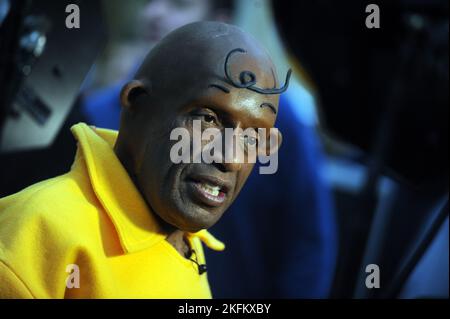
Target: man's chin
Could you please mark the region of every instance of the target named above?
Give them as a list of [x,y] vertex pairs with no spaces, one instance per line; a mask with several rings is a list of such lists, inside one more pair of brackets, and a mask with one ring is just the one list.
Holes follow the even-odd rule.
[[204,229],[207,229],[213,226],[218,220],[217,215],[210,212],[201,207],[196,207],[195,211],[186,212],[182,212],[180,217],[177,221],[172,223],[173,226],[182,231],[194,233]]
[[182,201],[174,200],[176,210],[172,216],[170,224],[182,231],[194,233],[204,229],[207,229],[213,226],[221,217],[226,209],[227,204],[225,203],[219,207],[210,206],[194,197],[192,195],[188,190],[181,193]]

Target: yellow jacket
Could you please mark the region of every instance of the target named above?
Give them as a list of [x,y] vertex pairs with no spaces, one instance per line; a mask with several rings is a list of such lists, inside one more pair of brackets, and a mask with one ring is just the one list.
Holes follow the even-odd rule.
[[[33,185],[13,195],[0,199],[0,298],[211,298],[206,273],[199,275],[197,265],[182,256],[165,240],[166,236],[161,230],[155,217],[150,211],[112,149],[118,132],[101,129],[94,129],[81,122],[71,128],[78,142],[78,149],[74,163],[69,173]],[[204,262],[201,239],[208,247],[221,251],[225,246],[205,231],[194,234],[187,234],[191,246],[196,252],[199,264]]]

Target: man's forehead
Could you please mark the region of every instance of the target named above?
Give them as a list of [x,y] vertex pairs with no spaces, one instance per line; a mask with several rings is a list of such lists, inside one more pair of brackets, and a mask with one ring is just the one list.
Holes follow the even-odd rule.
[[[257,106],[261,108],[267,107],[272,113],[277,114],[278,110],[278,95],[266,95],[251,91],[244,88],[237,88],[232,85],[222,78],[216,77],[218,78],[212,78],[203,85],[204,93],[200,92],[196,92],[200,96],[205,96],[211,99],[217,100],[218,99],[224,100],[230,104],[240,107],[246,107]],[[200,87],[198,91],[201,91]]]
[[[275,68],[271,61],[268,57],[256,56],[253,54],[248,54],[243,48],[237,48],[230,51],[222,62],[222,65],[218,64],[218,73],[224,77],[226,82],[227,82],[234,86],[243,84],[247,81],[254,80],[254,83],[250,86],[257,86],[264,89],[271,89],[276,88],[278,82],[274,68]],[[241,50],[245,52],[238,51]]]
[[[185,101],[195,97],[214,94],[218,96],[238,96],[243,99],[242,103],[252,101],[259,103],[258,107],[266,107],[277,112],[278,96],[285,87],[279,88],[275,68],[268,54],[252,37],[235,27],[227,25],[206,23],[199,25],[192,25],[177,31],[166,39],[152,52],[141,70],[140,75],[151,83],[153,93],[162,99],[178,100],[177,102]],[[239,103],[236,99],[233,103]]]
[[[166,38],[152,50],[138,73],[152,81],[157,81],[162,77],[166,79],[176,77],[196,79],[200,76],[212,74],[224,76],[225,61],[229,53],[237,48],[242,49],[246,53],[238,52],[229,57],[230,67],[237,69],[231,72],[238,74],[243,70],[250,68],[252,72],[257,73],[267,74],[270,80],[274,79],[271,74],[274,67],[268,54],[251,36],[232,26],[214,25],[210,32],[192,27],[182,28]],[[219,26],[229,31],[221,36],[215,36],[220,30]]]
[[[256,127],[269,127],[273,126],[278,110],[279,95],[264,95],[241,88],[237,88],[216,79],[211,79],[211,82],[207,81],[196,89],[191,91],[192,94],[179,104],[181,107],[186,106],[190,109],[193,108],[204,107],[209,108],[226,117],[228,116],[235,121],[242,121],[243,124]],[[204,85],[209,83],[214,83],[211,85]]]

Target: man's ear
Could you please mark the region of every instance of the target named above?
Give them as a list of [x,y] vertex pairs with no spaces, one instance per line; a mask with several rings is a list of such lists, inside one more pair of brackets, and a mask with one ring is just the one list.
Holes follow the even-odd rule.
[[129,109],[133,106],[133,104],[138,97],[142,94],[150,94],[150,91],[148,86],[144,81],[138,80],[132,80],[124,85],[120,93],[120,100],[122,107]]

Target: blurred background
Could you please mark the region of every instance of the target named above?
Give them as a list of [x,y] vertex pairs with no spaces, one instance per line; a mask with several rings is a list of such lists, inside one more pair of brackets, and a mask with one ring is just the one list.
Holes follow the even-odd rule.
[[[280,79],[290,67],[294,72],[290,88],[280,99],[280,113],[276,126],[284,133],[283,145],[279,154],[279,171],[273,175],[258,175],[256,168],[238,199],[211,232],[228,246],[225,252],[207,252],[208,277],[215,298],[448,298],[448,1],[376,1],[380,14],[380,28],[368,28],[366,7],[372,2],[360,0],[338,1],[202,0],[57,1],[0,1],[0,175],[0,197],[7,196],[41,180],[62,174],[70,169],[76,146],[69,127],[81,121],[100,127],[118,129],[120,112],[119,93],[124,83],[132,78],[144,57],[159,40],[174,29],[194,21],[215,20],[237,25],[250,33],[264,45],[272,56]],[[65,29],[65,6],[76,2],[81,12],[81,29]],[[380,287],[368,289],[366,266],[376,263],[380,272]]]

